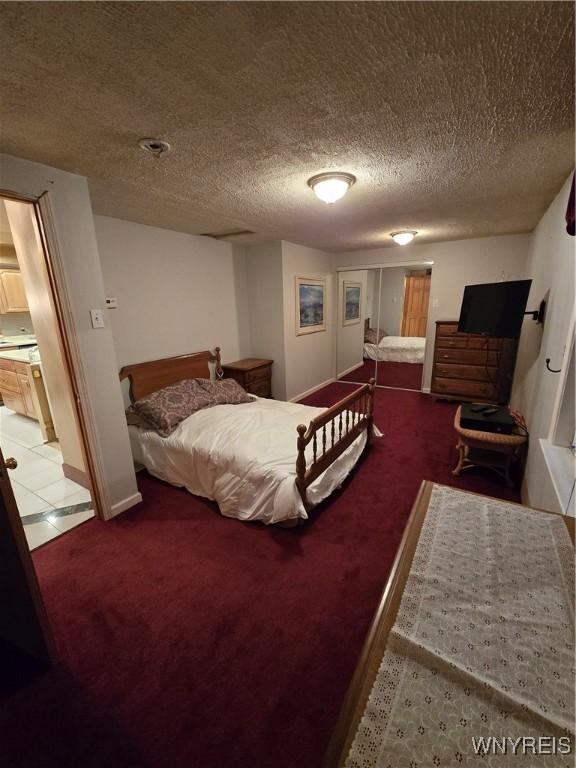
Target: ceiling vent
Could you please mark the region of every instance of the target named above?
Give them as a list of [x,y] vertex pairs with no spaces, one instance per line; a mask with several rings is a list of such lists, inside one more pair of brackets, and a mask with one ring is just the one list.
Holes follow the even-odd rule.
[[214,239],[221,240],[225,240],[248,236],[257,234],[253,231],[245,229],[233,229],[215,233],[204,233],[200,236],[210,237]]

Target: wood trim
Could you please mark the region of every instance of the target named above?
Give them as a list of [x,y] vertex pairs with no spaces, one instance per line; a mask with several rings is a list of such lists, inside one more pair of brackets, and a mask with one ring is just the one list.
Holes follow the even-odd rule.
[[[323,768],[342,768],[346,759],[363,714],[378,670],[385,650],[388,637],[396,618],[429,503],[433,487],[446,487],[452,490],[461,490],[428,481],[423,481],[411,511],[395,560],[364,644],[355,670],[341,709],[323,764]],[[575,519],[559,513],[530,507],[544,513],[563,517],[570,537],[574,545]],[[495,499],[483,494],[465,491],[463,492],[483,498]],[[505,503],[527,509],[525,505],[514,502],[505,501]]]
[[183,355],[124,366],[119,373],[120,380],[129,379],[130,387],[130,401],[133,402],[164,387],[168,386],[184,379],[203,378],[210,378],[209,362],[216,363],[216,375],[219,379],[222,374],[220,347],[216,347],[214,353],[208,350],[187,355]]
[[49,193],[45,192],[34,204],[35,217],[42,247],[52,295],[63,353],[73,396],[73,405],[78,421],[78,425],[83,448],[85,467],[90,480],[92,500],[96,517],[106,519],[103,509],[110,509],[111,505],[105,475],[96,425],[96,418],[92,408],[76,330],[76,326],[62,262],[60,245],[54,221]]
[[64,462],[62,465],[62,470],[65,477],[73,481],[92,492],[89,475],[85,472]]
[[340,768],[344,764],[365,708],[388,638],[399,608],[404,587],[406,583],[434,484],[429,481],[423,481],[413,507],[388,579],[359,658],[351,683],[349,687],[323,764],[323,768]]

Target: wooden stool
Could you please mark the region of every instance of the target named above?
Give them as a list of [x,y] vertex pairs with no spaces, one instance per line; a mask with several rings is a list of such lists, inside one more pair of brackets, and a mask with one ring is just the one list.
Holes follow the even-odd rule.
[[527,441],[527,434],[512,433],[508,434],[495,433],[462,428],[460,423],[461,407],[459,406],[455,415],[454,427],[458,435],[458,443],[456,447],[459,453],[458,463],[452,473],[457,476],[464,470],[474,466],[482,466],[493,470],[503,477],[509,487],[515,487],[510,471],[513,464],[523,458]]

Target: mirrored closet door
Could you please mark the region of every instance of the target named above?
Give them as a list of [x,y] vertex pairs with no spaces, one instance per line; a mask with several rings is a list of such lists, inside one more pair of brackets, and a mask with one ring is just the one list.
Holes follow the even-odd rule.
[[431,266],[419,264],[407,266],[395,266],[356,270],[338,271],[337,379],[351,383],[364,383],[373,377],[378,386],[421,391],[431,277]]

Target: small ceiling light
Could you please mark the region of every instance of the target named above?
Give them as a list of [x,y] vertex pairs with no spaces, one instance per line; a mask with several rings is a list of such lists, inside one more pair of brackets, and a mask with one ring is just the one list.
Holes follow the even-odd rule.
[[328,204],[332,204],[343,197],[348,191],[351,186],[356,182],[356,178],[351,174],[343,172],[329,172],[316,175],[310,178],[307,183],[311,188],[319,199]]
[[142,138],[138,143],[141,148],[147,152],[155,156],[160,156],[170,151],[172,146],[168,142],[154,138]]
[[391,233],[391,236],[396,243],[400,245],[406,245],[410,243],[414,238],[418,231],[400,231]]

